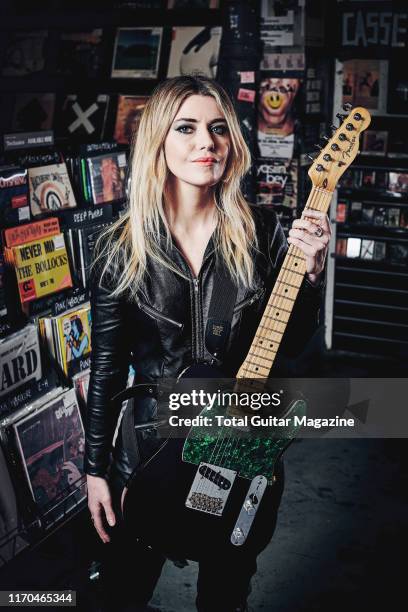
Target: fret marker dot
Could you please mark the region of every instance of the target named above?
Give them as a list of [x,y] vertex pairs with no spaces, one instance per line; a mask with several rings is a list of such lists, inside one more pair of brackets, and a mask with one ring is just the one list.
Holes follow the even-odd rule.
[[297,261],[294,265],[295,265],[296,268],[298,264],[297,265]]
[[256,367],[255,370],[258,371],[258,367]]
[[273,344],[270,344],[270,348],[274,347],[273,346]]
[[277,318],[279,316],[279,312],[277,312],[276,314]]
[[287,287],[284,291],[285,291],[286,294],[288,291]]

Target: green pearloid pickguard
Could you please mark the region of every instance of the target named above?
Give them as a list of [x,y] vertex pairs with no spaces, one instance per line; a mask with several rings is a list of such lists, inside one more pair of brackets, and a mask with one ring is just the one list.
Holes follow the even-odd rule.
[[[267,431],[262,427],[262,438],[257,431],[257,427],[252,427],[251,432],[244,436],[239,431],[231,427],[218,427],[214,424],[210,427],[193,427],[190,431],[183,448],[183,461],[195,464],[205,462],[220,466],[237,471],[240,476],[251,480],[258,475],[263,475],[271,482],[276,462],[279,457],[295,436],[300,427],[291,424],[287,427],[270,427]],[[302,400],[296,400],[285,414],[283,418],[290,418],[292,423],[295,415],[300,418],[306,414],[306,402]],[[210,410],[204,409],[201,414],[210,417],[225,414],[225,410],[215,406]]]

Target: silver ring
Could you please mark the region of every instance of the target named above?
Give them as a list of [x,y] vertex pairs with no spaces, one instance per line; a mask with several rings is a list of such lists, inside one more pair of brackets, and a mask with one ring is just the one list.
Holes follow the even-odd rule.
[[323,234],[324,232],[321,226],[319,225],[314,232],[315,235],[320,238]]

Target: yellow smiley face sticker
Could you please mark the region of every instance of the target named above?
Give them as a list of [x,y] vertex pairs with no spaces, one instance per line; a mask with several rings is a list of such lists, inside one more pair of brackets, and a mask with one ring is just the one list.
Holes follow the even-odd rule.
[[273,110],[275,110],[279,109],[282,105],[283,101],[283,97],[281,93],[279,92],[272,91],[263,96],[264,101],[265,105],[269,107]]

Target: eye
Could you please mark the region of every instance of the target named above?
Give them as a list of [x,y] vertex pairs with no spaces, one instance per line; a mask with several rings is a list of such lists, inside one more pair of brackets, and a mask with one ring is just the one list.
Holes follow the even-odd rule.
[[212,131],[215,131],[216,134],[223,135],[227,132],[227,126],[220,124],[222,125],[216,125],[211,127]]
[[186,134],[190,134],[193,130],[192,126],[186,124],[184,125],[178,126],[175,131],[179,131],[181,133]]

